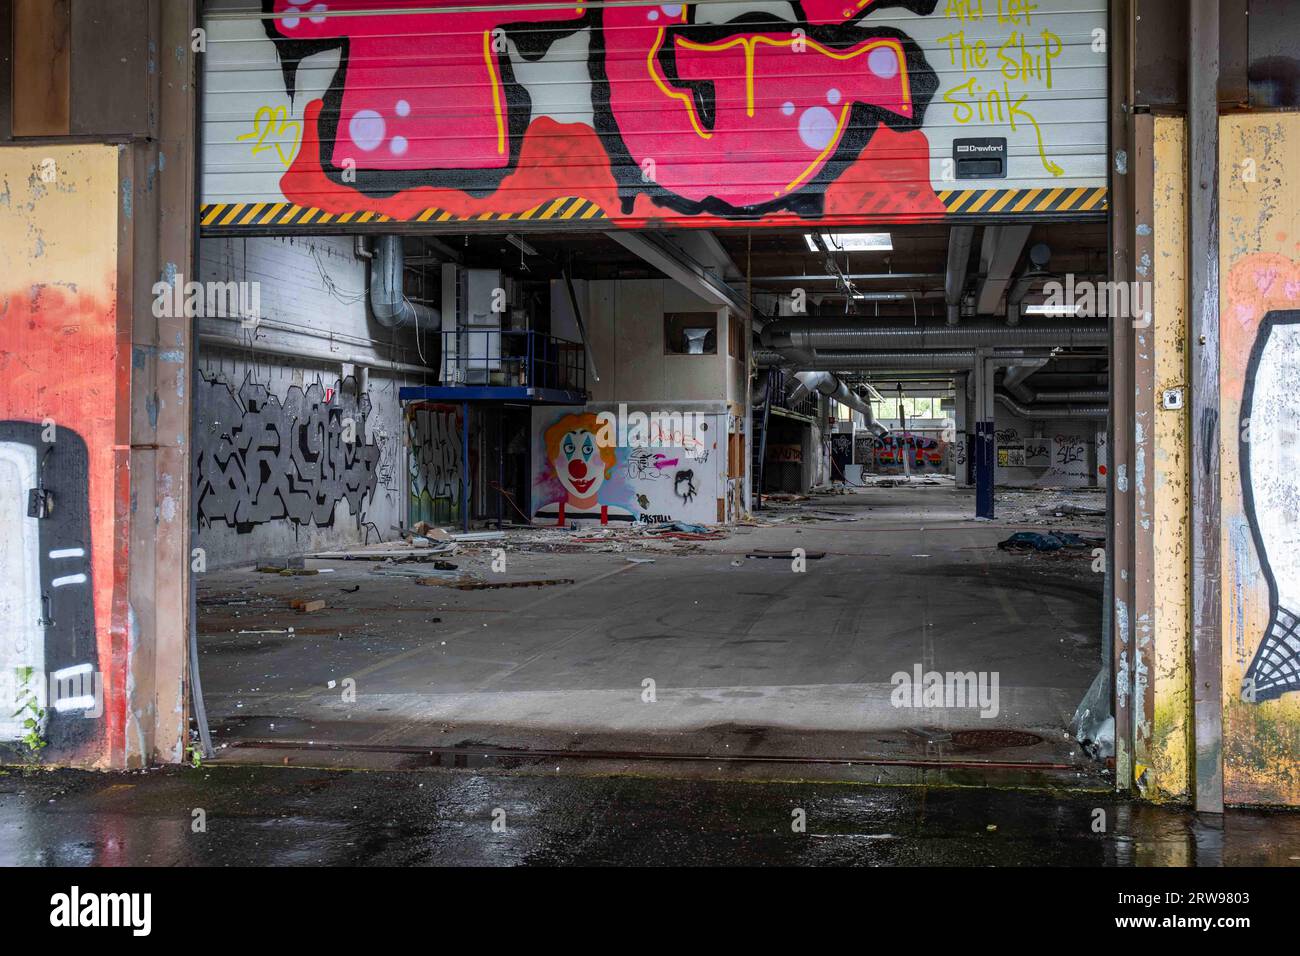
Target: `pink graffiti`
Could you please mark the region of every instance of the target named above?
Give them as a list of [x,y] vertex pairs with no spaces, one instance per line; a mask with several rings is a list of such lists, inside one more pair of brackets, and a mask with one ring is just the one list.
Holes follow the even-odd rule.
[[678,464],[679,458],[667,459],[662,455],[656,453],[653,465],[658,469],[675,468]]
[[[868,104],[908,120],[914,116],[907,64],[900,40],[876,36],[841,50],[793,32],[742,32],[704,43],[671,32],[665,14],[650,19],[645,8],[619,8],[603,11],[610,111],[631,157],[647,179],[695,203],[714,198],[735,207],[754,206],[782,199],[819,175],[847,137],[854,104]],[[668,43],[677,76],[664,75],[662,51]],[[703,115],[700,90],[710,91],[712,115]],[[684,22],[684,8],[675,22]],[[742,167],[749,175],[736,177]]]
[[[503,24],[558,22],[582,17],[574,7],[545,10],[525,9],[497,12],[463,12],[330,17],[323,13],[393,9],[394,0],[275,0],[274,12],[289,15],[274,21],[277,34],[299,42],[347,38],[346,76],[331,159],[335,167],[392,170],[502,169],[510,165],[512,144],[511,110],[505,73],[510,63],[503,34],[493,34]],[[522,4],[527,0],[504,0],[503,6]]]

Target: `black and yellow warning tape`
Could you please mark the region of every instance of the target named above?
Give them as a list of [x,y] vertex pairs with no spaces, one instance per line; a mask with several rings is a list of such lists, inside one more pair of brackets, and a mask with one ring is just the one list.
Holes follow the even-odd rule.
[[[1107,207],[1106,187],[1045,187],[1029,189],[943,190],[937,194],[949,215],[1005,215],[1105,211]],[[393,222],[393,217],[372,211],[333,214],[314,207],[285,202],[262,203],[216,203],[204,205],[199,213],[202,228],[279,227],[312,227]],[[600,221],[609,219],[606,212],[597,204],[580,197],[563,197],[542,202],[522,212],[486,212],[465,217],[436,207],[426,209],[405,221],[422,223],[534,221]]]
[[[288,226],[298,227],[392,222],[393,217],[371,211],[336,214],[287,202],[264,203],[216,203],[203,205],[200,212],[200,225],[205,228]],[[440,208],[429,208],[405,221],[418,222],[434,222],[541,221],[604,220],[608,218],[600,206],[583,198],[562,197],[552,200],[547,200],[527,210],[516,213],[485,212],[477,215],[461,216]]]
[[938,196],[949,215],[1003,215],[1074,212],[1104,212],[1107,207],[1107,187],[1070,187],[1066,186],[1025,189],[973,189],[940,191]]

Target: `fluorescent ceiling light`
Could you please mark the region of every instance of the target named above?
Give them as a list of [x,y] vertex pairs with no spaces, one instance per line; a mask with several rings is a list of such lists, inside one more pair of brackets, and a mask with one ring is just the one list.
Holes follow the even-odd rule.
[[1059,317],[1072,317],[1077,315],[1079,308],[1079,304],[1067,305],[1052,305],[1041,303],[1024,306],[1022,314]]
[[513,234],[507,234],[504,239],[525,254],[534,256],[538,255],[537,250],[524,240]]
[[[821,237],[829,251],[889,251],[893,250],[891,235],[886,232],[855,232],[851,233],[822,233]],[[817,251],[816,244],[810,234],[804,234],[811,250]]]

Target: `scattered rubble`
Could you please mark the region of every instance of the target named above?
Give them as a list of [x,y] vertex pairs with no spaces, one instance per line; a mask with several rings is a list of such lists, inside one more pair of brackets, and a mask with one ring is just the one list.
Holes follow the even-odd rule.
[[1027,551],[1050,552],[1064,549],[1077,550],[1085,550],[1104,543],[1104,538],[1085,536],[1070,532],[1059,531],[1055,532],[1044,532],[1020,531],[998,543],[998,549],[1006,551]]
[[570,578],[509,581],[448,581],[438,578],[424,578],[416,580],[416,584],[449,587],[464,591],[508,589],[512,588],[557,586],[574,584],[575,580]]

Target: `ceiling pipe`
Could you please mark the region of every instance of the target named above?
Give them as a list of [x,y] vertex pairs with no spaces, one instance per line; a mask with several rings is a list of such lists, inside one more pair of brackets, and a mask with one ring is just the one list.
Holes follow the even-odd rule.
[[[845,371],[862,369],[881,370],[881,374],[915,371],[935,371],[958,372],[974,368],[977,352],[973,350],[926,351],[847,351],[820,353],[817,358],[817,370]],[[1039,357],[1041,353],[1024,349],[1003,349],[988,355],[999,366],[1017,365]],[[796,364],[790,366],[799,369]]]
[[877,434],[884,434],[884,429],[875,421],[871,405],[860,397],[844,382],[832,373],[817,371],[803,371],[795,374],[795,378],[798,383],[790,395],[790,402],[798,402],[811,392],[816,391],[864,415],[868,427]]
[[992,347],[1065,347],[1105,344],[1108,340],[1108,324],[1104,321],[1088,321],[1065,324],[1054,323],[1027,327],[1009,327],[1002,323],[968,324],[956,327],[936,324],[847,322],[820,318],[782,319],[766,324],[759,335],[763,346],[782,350],[789,348],[828,350],[983,348]]
[[1106,419],[1108,414],[1108,405],[1076,405],[1070,404],[1050,406],[1031,406],[1023,405],[1010,395],[999,390],[994,396],[995,400],[1019,417],[1028,420],[1085,419]]
[[1007,368],[1002,381],[1003,388],[1022,402],[1030,404],[1034,403],[1033,392],[1024,383],[1026,379],[1047,364],[1048,358],[1040,358]]
[[1033,403],[1059,403],[1082,402],[1105,402],[1109,400],[1109,389],[1077,389],[1075,390],[1041,391],[1033,392]]
[[402,240],[397,234],[377,235],[370,265],[369,303],[376,320],[386,328],[399,328],[414,325],[434,329],[441,328],[441,315],[438,309],[412,302],[405,296],[403,283],[404,267]]
[[956,326],[959,322],[961,296],[964,289],[967,269],[974,236],[974,225],[960,225],[951,227],[949,240],[944,292],[948,325]]

